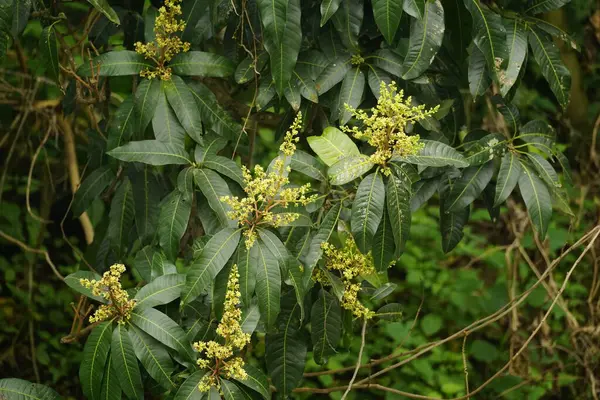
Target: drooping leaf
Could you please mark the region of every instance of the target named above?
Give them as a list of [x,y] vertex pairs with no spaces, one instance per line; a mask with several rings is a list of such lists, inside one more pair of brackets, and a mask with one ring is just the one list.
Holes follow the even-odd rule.
[[278,262],[267,246],[262,240],[259,240],[253,245],[258,247],[258,254],[257,259],[258,263],[256,271],[256,291],[261,317],[263,319],[268,330],[274,325],[280,310],[281,282],[281,274]]
[[313,346],[313,354],[316,363],[321,365],[327,362],[327,357],[331,355],[335,354],[341,335],[341,327],[342,323],[341,316],[341,309],[335,296],[334,296],[322,288],[311,310],[311,326],[312,328],[311,335]]
[[484,136],[477,140],[465,142],[467,149],[465,153],[466,161],[472,166],[479,165],[500,157],[505,153],[507,146],[504,136],[498,133],[492,133]]
[[117,25],[120,25],[120,20],[117,14],[114,10],[109,4],[107,0],[87,0],[91,5],[103,14],[112,22]]
[[243,367],[247,374],[247,378],[242,380],[237,378],[236,381],[259,393],[265,400],[269,400],[271,397],[271,393],[267,377],[261,370],[249,364],[247,364]]
[[357,156],[351,156],[342,158],[341,160],[332,165],[328,171],[329,180],[332,185],[343,185],[352,181],[358,178],[370,170],[374,165],[368,156],[362,155]]
[[99,302],[106,303],[106,301],[103,297],[94,295],[90,289],[81,285],[80,280],[82,279],[95,280],[97,281],[101,279],[100,275],[91,271],[78,271],[73,273],[66,276],[64,282],[71,288],[79,293],[84,295]]
[[255,330],[257,326],[260,319],[260,314],[259,309],[257,304],[253,304],[247,308],[242,310],[242,318],[240,322],[241,328],[244,333],[252,334]]
[[386,188],[386,206],[391,230],[388,234],[392,233],[394,240],[396,255],[398,256],[403,252],[407,240],[410,234],[411,218],[411,210],[410,206],[411,196],[411,182],[393,174],[389,176]]
[[395,239],[387,210],[384,210],[383,218],[373,239],[372,255],[375,268],[377,272],[382,272],[386,270],[395,259],[395,254],[396,250],[395,243]]
[[381,320],[392,321],[397,321],[401,320],[403,314],[401,305],[397,303],[389,303],[379,308],[375,314],[375,316]]
[[167,99],[174,111],[179,121],[188,135],[198,143],[201,143],[202,129],[202,125],[201,116],[198,110],[194,96],[185,82],[179,77],[174,75],[168,83],[164,84],[164,88]]
[[527,55],[527,32],[525,27],[521,21],[517,18],[503,21],[507,33],[508,59],[506,68],[504,72],[500,77],[500,89],[502,96],[506,96],[517,80]]
[[349,136],[338,129],[334,127],[326,127],[321,136],[311,136],[307,138],[310,147],[327,166],[331,166],[346,157],[360,155],[358,148]]
[[112,321],[106,321],[99,324],[93,329],[84,346],[82,361],[79,372],[79,378],[83,393],[90,400],[100,400],[101,386],[105,367],[111,346],[112,325]]
[[520,192],[526,206],[532,222],[541,239],[545,238],[552,212],[552,204],[550,194],[546,186],[540,178],[535,174],[532,168],[521,161],[522,173],[518,181]]
[[333,15],[338,10],[341,0],[322,0],[320,7],[321,18],[320,25],[322,28],[325,24]]
[[290,167],[291,169],[302,173],[312,178],[322,182],[327,180],[327,177],[325,169],[325,165],[318,159],[307,153],[300,150],[296,150],[290,161]]
[[188,156],[183,150],[161,142],[157,140],[144,140],[140,141],[131,142],[107,152],[110,156],[123,161],[136,162],[140,162],[152,165],[185,164],[190,164],[192,163]]
[[380,95],[380,87],[382,81],[387,85],[391,84],[392,79],[387,73],[379,69],[380,68],[373,67],[369,65],[368,78],[367,78],[369,86],[374,96],[378,99]]
[[184,150],[185,135],[185,131],[167,100],[166,96],[162,94],[159,99],[155,112],[152,118],[152,126],[156,139],[177,149]]
[[512,152],[507,152],[502,159],[498,175],[495,194],[494,206],[498,206],[505,201],[514,189],[522,173],[522,168],[517,156]]
[[151,280],[152,261],[154,254],[157,250],[149,245],[141,249],[136,255],[133,265],[135,269],[144,280],[148,282]]
[[333,205],[325,215],[317,232],[311,240],[305,259],[305,267],[312,271],[312,269],[320,258],[322,254],[321,244],[328,241],[332,233],[336,230],[341,211],[341,204],[338,203]]
[[112,150],[123,145],[138,131],[136,123],[138,121],[135,115],[134,96],[131,96],[124,100],[113,115],[108,126],[108,133],[107,150]]
[[13,378],[0,379],[0,398],[3,398],[13,400],[60,400],[61,396],[51,388],[43,385],[29,382],[21,379]]
[[134,298],[136,302],[135,308],[154,307],[158,305],[166,304],[178,298],[185,281],[185,275],[181,274],[168,274],[159,277],[143,287],[137,293]]
[[394,156],[393,160],[401,161],[413,164],[425,166],[436,167],[453,166],[461,168],[467,167],[469,164],[462,155],[453,148],[441,142],[428,140],[421,140],[424,145],[417,155],[401,156]]
[[47,70],[53,79],[58,80],[60,72],[59,67],[58,49],[56,33],[53,25],[50,25],[41,31],[39,46],[41,54],[46,63],[45,62]]
[[223,78],[231,76],[235,70],[234,64],[228,59],[220,55],[208,52],[196,51],[191,51],[177,54],[168,65],[173,69],[173,74],[188,76],[213,77]]
[[117,377],[121,387],[127,398],[132,399],[143,399],[143,386],[138,364],[130,337],[126,329],[123,324],[117,324],[112,334],[111,349],[111,361],[116,371],[118,371]]
[[12,15],[12,23],[10,29],[12,36],[16,37],[21,34],[27,25],[30,16],[32,5],[32,0],[14,0],[12,1],[8,1],[10,4]]
[[143,132],[153,118],[159,101],[164,95],[161,90],[161,82],[156,79],[144,79],[139,85],[134,95],[134,103],[137,116],[137,122],[136,127]]
[[174,261],[179,253],[181,239],[187,228],[191,212],[192,204],[191,200],[186,198],[179,190],[174,190],[162,201],[159,218],[158,236],[160,245],[164,251],[168,259]]
[[297,79],[292,79],[287,82],[284,88],[283,95],[294,111],[299,111],[301,104],[301,97],[299,84]]
[[103,166],[93,171],[88,177],[87,175],[75,194],[72,207],[73,214],[74,218],[80,216],[84,211],[88,209],[91,204],[111,183],[115,178],[115,174],[109,166]]
[[244,241],[241,241],[236,252],[235,261],[238,267],[238,272],[240,276],[239,281],[241,297],[240,298],[243,305],[247,307],[252,303],[252,298],[255,290],[257,270],[259,265],[258,255],[259,257],[258,246],[253,246],[249,249],[247,249]]
[[442,6],[440,0],[426,1],[423,17],[420,19],[414,19],[411,24],[409,45],[408,46],[408,51],[403,64],[403,79],[414,79],[418,77],[430,66],[442,43],[445,28],[444,23],[444,11]]
[[462,239],[464,235],[463,230],[464,225],[467,223],[470,215],[470,206],[465,207],[464,209],[453,212],[447,212],[444,207],[445,202],[442,202],[440,206],[440,227],[442,239],[442,248],[445,254],[452,251]]
[[157,181],[152,174],[151,167],[142,164],[141,170],[137,170],[135,167],[128,170],[128,176],[132,184],[132,188],[135,212],[135,223],[140,240],[144,243],[153,238],[156,233],[158,225],[159,209],[161,189]]
[[445,202],[444,209],[447,212],[457,212],[463,209],[472,203],[483,191],[492,178],[494,171],[494,164],[489,162],[478,166],[474,166],[464,169],[462,176],[454,182],[450,191],[444,201]]
[[[232,382],[222,378],[220,379],[221,385],[221,391],[225,400],[239,400],[244,399],[244,394],[238,386]],[[219,394],[219,398],[221,397]]]
[[332,120],[339,118],[340,125],[345,125],[352,116],[351,112],[347,109],[347,105],[355,109],[359,106],[362,100],[365,84],[365,77],[363,72],[358,68],[354,67],[346,73],[346,75],[342,83],[338,96],[338,104],[337,113],[332,116]]
[[533,120],[524,125],[521,129],[517,138],[529,144],[548,155],[553,155],[553,148],[556,138],[556,134],[553,128],[546,122],[539,120]]
[[373,60],[373,66],[379,68],[384,71],[394,76],[401,77],[402,75],[403,61],[403,57],[398,54],[390,49],[381,49],[376,51],[373,55],[367,57],[368,61]]
[[533,166],[534,170],[537,171],[539,177],[547,184],[550,191],[562,187],[557,173],[549,162],[539,154],[531,153],[527,153],[527,157]]
[[527,7],[524,12],[533,15],[541,13],[558,9],[562,7],[566,4],[570,2],[570,0],[529,0],[527,3]]
[[100,399],[105,400],[122,400],[122,391],[117,375],[117,373],[111,360],[111,355],[109,354],[105,367],[101,390]]
[[290,283],[294,288],[294,290],[299,307],[300,305],[301,320],[304,320],[304,302],[307,288],[305,282],[303,278],[303,272],[301,264],[299,263],[297,259],[293,257],[289,257],[286,269],[288,273],[288,279],[285,283]]
[[194,179],[198,187],[202,192],[207,200],[211,208],[216,214],[223,227],[233,227],[237,226],[237,222],[229,218],[228,214],[231,210],[230,206],[221,200],[222,197],[227,196],[232,196],[231,192],[225,181],[215,172],[209,169],[200,168],[194,170]]
[[345,0],[340,5],[340,6],[336,12],[332,17],[332,21],[335,28],[339,33],[341,41],[347,49],[358,50],[358,39],[364,15],[364,5],[362,0]]
[[221,107],[212,91],[199,82],[194,82],[188,85],[195,100],[203,122],[207,126],[218,134],[230,138],[237,137],[241,130],[241,126]]
[[219,271],[223,268],[236,249],[240,240],[241,232],[240,228],[236,230],[227,228],[220,231],[213,236],[204,247],[199,257],[193,262],[188,271],[186,279],[186,284],[182,292],[182,303],[187,304],[199,296],[202,291],[206,290]]
[[382,33],[386,41],[390,44],[392,43],[401,20],[403,6],[400,1],[392,0],[372,0],[373,13],[377,26]]
[[202,370],[198,370],[193,373],[182,383],[177,392],[173,400],[201,400],[205,397],[205,393],[203,393],[198,390],[198,386],[200,382],[204,376],[211,373]]
[[96,76],[113,76],[136,75],[147,68],[153,68],[152,62],[145,59],[143,55],[139,54],[134,51],[125,50],[106,52],[95,58],[89,63],[84,63],[77,71],[78,75],[85,77]]
[[359,185],[352,205],[351,230],[359,250],[366,255],[371,248],[373,238],[381,221],[385,204],[386,191],[381,172],[377,171],[365,177]]
[[244,185],[242,170],[235,162],[228,158],[216,155],[211,153],[206,153],[202,160],[202,166],[208,168],[217,172],[233,180],[241,185]]
[[118,188],[115,195],[112,200],[109,216],[109,223],[107,232],[107,236],[112,244],[118,249],[121,255],[129,240],[128,236],[133,224],[135,213],[132,186],[129,179],[125,179]]
[[150,376],[166,389],[174,389],[176,386],[171,378],[174,368],[171,358],[168,352],[161,343],[135,326],[130,325],[128,331],[133,347],[136,356]]
[[315,82],[318,95],[326,93],[337,84],[343,80],[346,74],[352,67],[350,60],[350,56],[346,55],[341,55],[332,61],[319,75]]
[[287,249],[277,235],[268,229],[260,228],[258,232],[260,238],[268,250],[274,256],[277,261],[281,271],[285,276],[287,272],[287,266],[290,255]]
[[477,46],[473,45],[471,48],[471,52],[469,56],[468,73],[469,88],[472,96],[475,97],[483,95],[487,90],[491,84],[491,80],[486,69],[486,61],[483,53]]

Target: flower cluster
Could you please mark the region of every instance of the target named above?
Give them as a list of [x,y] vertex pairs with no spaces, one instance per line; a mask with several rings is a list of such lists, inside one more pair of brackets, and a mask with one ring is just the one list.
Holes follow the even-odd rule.
[[105,272],[100,280],[80,279],[80,284],[85,287],[91,289],[94,296],[100,296],[107,300],[109,304],[101,305],[90,319],[91,323],[104,321],[110,319],[117,319],[118,323],[123,323],[128,320],[135,305],[135,300],[130,300],[127,292],[122,289],[120,281],[121,274],[126,270],[125,266],[121,264],[115,264],[110,267],[109,271]]
[[[253,173],[247,167],[242,167],[246,197],[241,199],[236,196],[224,196],[220,199],[232,208],[228,215],[232,220],[237,220],[240,226],[245,227],[244,234],[246,238],[246,247],[251,248],[257,238],[256,229],[259,225],[278,227],[292,223],[299,218],[299,213],[282,211],[290,205],[306,205],[316,199],[316,195],[307,195],[311,189],[310,184],[297,187],[285,187],[290,183],[287,175],[290,170],[286,165],[287,158],[292,157],[296,149],[295,143],[299,142],[298,134],[302,120],[300,111],[286,135],[280,147],[281,155],[273,162],[271,172],[266,171],[259,165],[255,166]],[[274,212],[273,208],[278,208],[281,212]]]
[[146,59],[151,59],[158,65],[153,69],[146,68],[140,75],[149,79],[159,77],[163,80],[169,80],[171,76],[171,68],[165,66],[165,63],[169,61],[177,54],[181,52],[187,52],[190,48],[190,43],[182,41],[176,33],[184,31],[186,24],[183,20],[178,20],[177,16],[182,14],[181,7],[179,4],[182,0],[166,0],[164,6],[159,9],[159,13],[155,21],[154,31],[156,36],[156,42],[143,43],[139,42],[135,43],[135,49],[137,53],[144,55]]
[[[355,317],[369,319],[373,317],[374,313],[357,300],[361,285],[355,278],[375,273],[371,254],[365,255],[360,252],[352,238],[348,238],[343,248],[339,249],[326,242],[321,245],[326,259],[326,269],[333,271],[339,271],[341,280],[344,286],[344,291],[341,303],[342,307],[352,312]],[[330,283],[328,278],[321,270],[315,269],[313,277],[317,281],[324,285],[329,285]]]
[[205,342],[201,341],[193,344],[194,349],[204,355],[197,360],[198,366],[203,369],[210,369],[213,373],[205,375],[199,384],[199,391],[206,392],[213,386],[220,387],[219,377],[222,373],[225,378],[246,379],[247,374],[243,368],[244,362],[241,357],[233,357],[234,350],[242,350],[250,341],[250,335],[242,331],[241,323],[241,311],[237,306],[240,301],[241,294],[239,288],[239,275],[237,265],[233,265],[228,279],[226,296],[223,316],[216,330],[217,334],[224,339],[224,344],[214,341]]
[[375,152],[369,157],[373,163],[381,165],[383,173],[389,176],[390,170],[386,164],[393,155],[407,156],[417,153],[422,147],[418,135],[408,136],[405,132],[406,124],[425,119],[438,111],[439,106],[427,110],[425,105],[413,106],[411,97],[405,98],[402,89],[398,92],[395,81],[386,86],[385,82],[381,82],[379,99],[377,105],[368,113],[363,110],[358,110],[346,104],[346,107],[358,121],[362,122],[362,127],[341,127],[344,131],[353,135],[357,138],[367,140],[369,144],[375,148]]

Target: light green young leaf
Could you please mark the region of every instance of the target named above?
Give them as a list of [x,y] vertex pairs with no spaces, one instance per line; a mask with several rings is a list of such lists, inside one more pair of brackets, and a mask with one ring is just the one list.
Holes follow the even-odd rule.
[[338,129],[334,127],[326,127],[321,136],[311,136],[307,138],[310,147],[327,166],[331,166],[346,157],[360,155],[358,148],[349,136]]

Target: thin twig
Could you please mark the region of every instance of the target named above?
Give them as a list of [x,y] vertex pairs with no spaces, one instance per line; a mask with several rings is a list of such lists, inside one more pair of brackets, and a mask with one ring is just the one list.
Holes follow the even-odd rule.
[[356,366],[352,377],[349,383],[347,388],[342,397],[341,400],[345,400],[345,399],[352,388],[352,386],[356,378],[361,365],[362,360],[362,356],[365,344],[366,328],[368,320],[367,318],[364,318],[362,327],[361,336],[361,343]]
[[64,277],[60,273],[51,259],[47,251],[38,249],[35,249],[30,247],[24,243],[0,230],[0,237],[12,243],[17,245],[27,252],[32,252],[32,253],[44,255],[46,261],[51,268],[53,272],[59,279],[64,281]]

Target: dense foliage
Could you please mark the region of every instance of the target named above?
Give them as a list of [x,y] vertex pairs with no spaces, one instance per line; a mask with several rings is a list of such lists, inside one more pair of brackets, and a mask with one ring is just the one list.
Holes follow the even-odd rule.
[[[477,322],[463,332],[462,351],[441,353],[458,364],[458,372],[441,369],[447,381],[421,386],[384,385],[382,380],[404,344],[383,347],[379,358],[362,367],[367,331],[396,337],[399,328],[408,336],[414,327],[401,318],[408,313],[416,322],[422,307],[399,301],[400,289],[425,290],[463,311],[481,285],[466,268],[459,277],[434,280],[414,264],[434,265],[445,259],[430,244],[440,242],[442,253],[452,252],[466,236],[478,244],[468,226],[470,218],[491,225],[508,218],[505,210],[524,209],[519,227],[507,222],[519,241],[544,242],[553,222],[553,208],[575,219],[567,189],[572,183],[571,168],[553,126],[514,105],[527,89],[523,80],[528,70],[537,70],[556,113],[569,113],[571,77],[558,48],[580,50],[576,40],[541,15],[562,8],[569,0],[490,1],[392,0],[250,0],[80,1],[0,0],[0,56],[8,72],[2,80],[10,121],[1,145],[10,144],[1,181],[2,239],[23,249],[30,279],[25,303],[32,303],[34,265],[45,260],[60,283],[80,294],[70,332],[55,349],[82,340],[82,355],[71,349],[66,357],[79,358],[79,392],[64,395],[87,399],[295,398],[333,392],[346,396],[411,395],[400,390],[437,397],[470,393],[465,346],[470,331],[481,329]],[[522,273],[524,298],[508,280],[500,283],[510,293],[471,307],[477,318],[526,299],[542,283],[552,300],[542,320],[531,329],[536,335],[557,303],[577,329],[580,325],[561,299],[565,287],[543,281],[556,265],[546,255],[545,275]],[[61,252],[72,252],[58,269],[42,246],[52,211],[47,200],[56,183],[71,186],[60,207]],[[54,389],[15,378],[0,379],[0,398],[60,398]],[[28,227],[27,241],[2,199],[5,184],[25,193]],[[29,174],[13,180],[7,173],[11,158],[28,151],[19,148],[23,134],[29,142]],[[516,361],[531,339],[510,340],[515,349],[503,370],[518,377]],[[478,338],[471,349],[479,362],[494,361],[492,344]],[[425,337],[439,332],[444,322],[439,310],[422,319]],[[345,377],[335,385],[320,372],[346,359]],[[583,378],[594,386],[597,355],[582,363]],[[44,158],[49,168],[31,183],[37,157]],[[522,389],[534,399],[551,390],[542,385]],[[410,373],[427,381],[434,372],[422,364]],[[31,187],[44,205],[34,212],[30,204]],[[438,228],[431,226],[431,207],[439,208]],[[583,238],[593,244],[599,233],[596,227]],[[479,375],[473,397],[488,384]],[[73,243],[64,232],[81,228]],[[565,373],[561,387],[572,383],[573,374]],[[477,319],[461,316],[462,328]],[[508,250],[527,249],[515,241]],[[414,335],[415,347],[427,343]],[[45,148],[53,136],[58,146]],[[50,165],[51,158],[68,166]],[[451,286],[451,293],[434,293]]]

